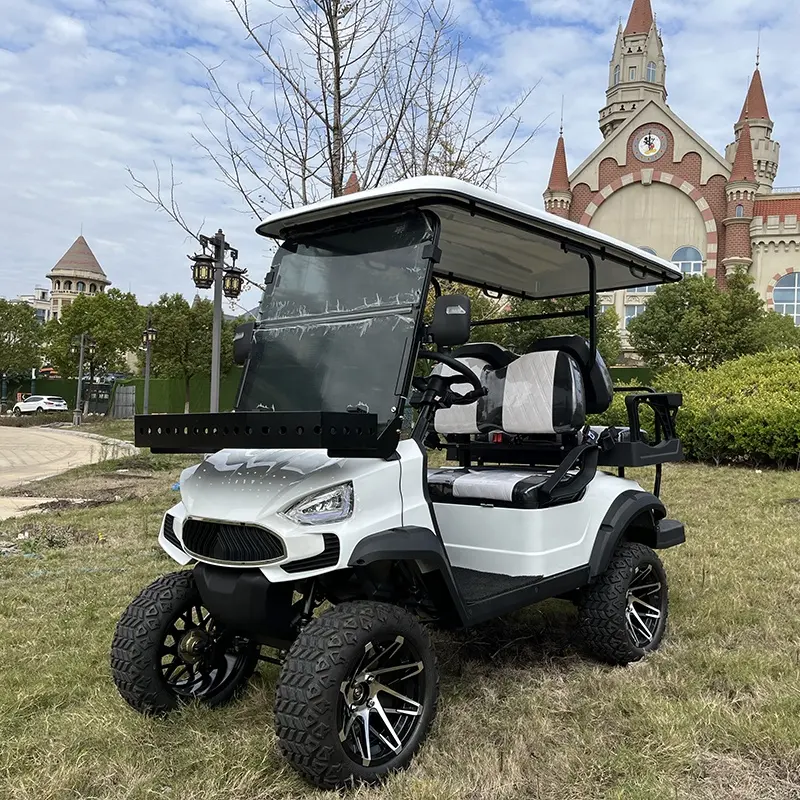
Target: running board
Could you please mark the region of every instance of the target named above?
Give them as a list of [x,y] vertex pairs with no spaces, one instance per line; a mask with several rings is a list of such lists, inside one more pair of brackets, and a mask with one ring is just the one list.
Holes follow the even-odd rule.
[[585,586],[589,581],[589,567],[585,566],[545,578],[536,576],[514,577],[456,567],[451,567],[454,581],[464,606],[468,624],[476,624],[526,607],[543,600],[559,596]]

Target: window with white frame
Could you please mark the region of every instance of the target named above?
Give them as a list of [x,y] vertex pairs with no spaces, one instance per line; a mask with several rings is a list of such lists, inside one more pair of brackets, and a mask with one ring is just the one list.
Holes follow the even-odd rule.
[[703,274],[703,258],[698,248],[688,246],[677,249],[671,259],[674,264],[681,269],[685,276],[699,276]]
[[643,304],[630,304],[625,306],[625,315],[624,326],[627,330],[630,320],[634,319],[645,312],[647,306]]
[[773,301],[775,310],[779,313],[793,318],[796,325],[800,325],[800,273],[792,273],[781,278],[777,283],[773,291]]
[[614,79],[613,81],[615,86],[621,82],[621,67],[619,64],[615,66],[614,73]]
[[[640,286],[627,290],[632,293],[647,294],[653,293],[657,290],[657,286]],[[641,246],[639,249],[643,250],[643,251],[653,255],[657,255],[656,251],[649,247],[645,246]]]
[[636,79],[636,68],[635,66],[631,66],[630,68],[629,66],[629,81],[635,81]]
[[656,82],[656,66],[655,62],[650,61],[647,66],[647,82]]

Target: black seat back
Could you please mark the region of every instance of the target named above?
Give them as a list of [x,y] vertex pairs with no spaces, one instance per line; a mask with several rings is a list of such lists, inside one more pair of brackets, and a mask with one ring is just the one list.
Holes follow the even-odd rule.
[[601,356],[598,352],[594,363],[590,368],[591,360],[591,349],[586,339],[577,335],[566,335],[549,337],[537,341],[530,347],[530,352],[560,351],[568,354],[576,361],[582,373],[585,391],[586,413],[591,414],[599,414],[604,412],[611,406],[613,399],[613,384],[610,373]]

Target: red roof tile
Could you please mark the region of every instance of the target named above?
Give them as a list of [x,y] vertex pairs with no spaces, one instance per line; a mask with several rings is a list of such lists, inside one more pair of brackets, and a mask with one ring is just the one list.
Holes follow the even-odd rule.
[[570,188],[565,148],[565,142],[562,134],[558,140],[556,148],[550,177],[547,189],[551,191],[569,192]]
[[754,216],[760,216],[764,217],[773,216],[800,215],[800,197],[794,197],[786,198],[779,195],[775,195],[765,198],[758,198],[755,203]]
[[359,182],[355,171],[353,171],[350,176],[343,190],[343,194],[347,195],[359,192],[360,188]]
[[749,125],[746,121],[740,133],[738,146],[730,180],[733,181],[744,181],[755,182],[754,164],[753,157],[751,133]]
[[634,0],[628,21],[624,31],[624,35],[640,34],[649,32],[654,23],[654,17],[651,6],[650,0]]
[[86,271],[96,273],[100,276],[105,277],[105,274],[96,258],[90,248],[84,237],[80,235],[53,268],[50,272],[58,272],[67,273],[75,271]]
[[769,120],[770,118],[762,80],[760,71],[757,67],[753,75],[739,121],[741,122],[747,119],[764,119]]

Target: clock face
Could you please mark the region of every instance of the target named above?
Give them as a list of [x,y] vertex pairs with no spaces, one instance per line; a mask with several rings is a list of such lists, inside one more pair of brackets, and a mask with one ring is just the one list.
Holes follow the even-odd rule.
[[660,128],[652,127],[641,132],[636,138],[634,142],[634,155],[641,161],[649,163],[657,160],[662,156],[665,151],[667,143],[667,135],[665,131]]

